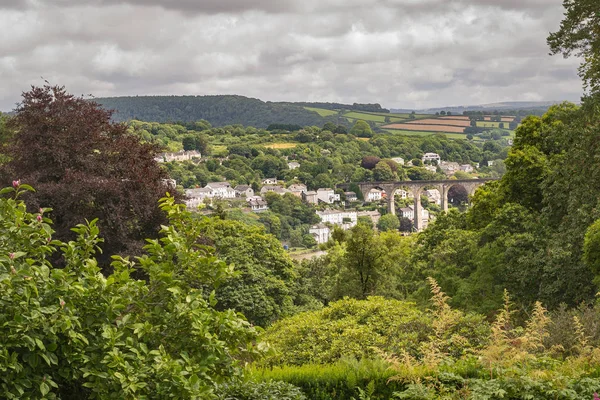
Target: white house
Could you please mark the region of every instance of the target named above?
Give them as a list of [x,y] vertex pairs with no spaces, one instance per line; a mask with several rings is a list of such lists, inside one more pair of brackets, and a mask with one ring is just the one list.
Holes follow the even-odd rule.
[[231,198],[235,198],[236,194],[235,190],[231,187],[230,183],[226,182],[211,182],[206,185],[205,188],[210,188],[213,192],[213,197],[226,199]]
[[300,167],[300,164],[297,162],[290,162],[288,163],[288,167],[291,171],[292,170],[296,169]]
[[464,164],[459,166],[459,170],[465,172],[470,173],[474,171],[474,169],[472,165],[468,164]]
[[313,236],[318,244],[322,244],[328,242],[331,234],[330,228],[323,224],[313,225],[309,230],[309,233]]
[[317,191],[317,197],[319,201],[329,204],[333,204],[335,202],[340,201],[340,196],[339,194],[335,194],[334,190],[330,188],[319,188]]
[[357,224],[357,211],[328,210],[323,211],[317,211],[316,213],[321,219],[322,223],[328,223],[340,226],[345,230],[349,229],[353,227]]
[[186,161],[191,160],[195,158],[201,158],[201,153],[197,151],[194,150],[190,151],[183,151],[175,152],[161,153],[154,159],[158,162]]
[[255,197],[248,199],[248,204],[251,208],[253,212],[260,212],[268,210],[268,205],[266,201],[261,198],[253,198]]
[[394,157],[390,159],[400,165],[404,165],[405,164],[405,160],[403,158],[399,157]]
[[266,185],[261,188],[260,194],[263,195],[269,192],[273,192],[282,195],[289,192],[289,191],[281,186],[277,185]]
[[[400,210],[401,215],[403,218],[407,218],[411,220],[412,221],[414,221],[414,205],[409,205],[408,207],[402,208]],[[429,211],[421,206],[421,221],[424,227],[425,225],[426,227],[428,220],[429,222]]]
[[382,190],[374,188],[375,189],[371,189],[367,196],[367,201],[369,202],[378,201],[382,199],[383,194]]
[[262,180],[262,184],[265,185],[276,185],[278,183],[277,178],[266,178]]
[[415,219],[414,218],[414,209],[409,207],[404,207],[399,210],[400,216],[403,218],[407,218],[411,220]]
[[409,197],[409,193],[405,190],[403,189],[399,189],[395,191],[395,197],[399,197],[403,199],[405,199]]
[[436,153],[432,153],[428,152],[423,155],[422,160],[423,163],[429,162],[430,164],[433,160],[434,161],[438,164],[440,164],[441,160],[441,157]]
[[248,198],[254,196],[254,191],[251,186],[247,185],[237,185],[234,189],[236,193],[236,197],[244,197]]

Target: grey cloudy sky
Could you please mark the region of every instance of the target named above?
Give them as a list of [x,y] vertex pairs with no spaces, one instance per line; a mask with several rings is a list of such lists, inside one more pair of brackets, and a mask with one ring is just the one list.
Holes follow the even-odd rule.
[[71,93],[101,96],[160,94],[238,94],[274,101],[378,102],[391,108],[413,108],[490,103],[504,101],[578,100],[583,90],[577,72],[578,60],[549,57],[545,39],[549,32],[557,30],[562,16],[562,0],[0,0],[0,110],[10,110],[30,84],[43,85],[42,77],[54,84],[65,85]]

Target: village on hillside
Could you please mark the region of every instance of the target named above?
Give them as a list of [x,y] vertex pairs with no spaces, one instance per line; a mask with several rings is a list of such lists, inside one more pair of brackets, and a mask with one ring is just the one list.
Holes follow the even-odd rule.
[[[271,193],[281,196],[288,194],[296,197],[312,207],[321,221],[310,226],[309,233],[317,244],[327,243],[331,238],[335,226],[347,231],[355,226],[360,218],[370,219],[372,225],[376,227],[384,209],[378,208],[363,211],[364,206],[384,205],[389,199],[389,194],[379,188],[371,188],[368,193],[359,193],[328,187],[309,190],[306,185],[295,180],[288,182],[272,177],[263,178],[259,185],[238,184],[234,186],[228,181],[209,182],[202,187],[184,188],[185,202],[190,210],[201,212],[219,202],[233,208],[240,207],[244,213],[262,213],[270,210],[266,195]],[[409,223],[410,228],[404,234],[422,230],[428,226],[429,222],[435,219],[436,211],[431,211],[426,207],[419,207],[421,225],[416,229],[414,225],[415,217],[414,195],[411,190],[398,189],[394,194],[395,200],[403,206],[397,209],[398,218]],[[450,179],[458,172],[473,173],[480,166],[443,160],[438,153],[427,152],[421,158],[422,168],[433,173],[441,172]],[[163,153],[156,157],[157,162],[176,162],[191,161],[198,163],[206,161],[198,151],[182,151],[173,153]],[[442,195],[436,187],[425,189],[421,194],[429,205],[439,208],[442,204]],[[413,167],[413,160],[406,162],[403,158],[395,157],[391,160],[401,166]],[[302,164],[291,161],[287,163],[289,170],[297,170]],[[177,183],[171,180],[168,185],[175,187]],[[219,162],[226,161],[227,156]]]

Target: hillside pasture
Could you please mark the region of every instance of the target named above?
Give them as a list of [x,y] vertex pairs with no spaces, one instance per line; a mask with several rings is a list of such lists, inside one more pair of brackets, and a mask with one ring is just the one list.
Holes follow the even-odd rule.
[[422,125],[441,125],[455,127],[466,127],[470,126],[470,121],[466,120],[453,120],[431,119],[423,119],[421,120],[417,120],[406,122],[407,124]]
[[400,124],[393,124],[387,125],[382,128],[386,129],[390,129],[410,131],[416,131],[448,133],[464,133],[464,126],[442,125],[438,123],[436,124],[428,124],[406,123]]
[[378,115],[358,112],[350,112],[343,115],[346,118],[356,120],[361,120],[382,123],[384,123],[386,117],[382,115]]
[[[385,123],[385,119],[388,118],[390,122],[406,122],[413,119],[410,118],[410,114],[382,113],[379,113],[356,111],[351,111],[343,114],[344,117],[350,120],[357,120],[361,119],[367,121],[378,123]],[[426,114],[417,114],[414,115],[415,119],[430,118],[433,116]]]
[[325,109],[309,107],[304,107],[306,110],[318,113],[320,116],[325,117],[335,115],[339,112],[336,111]]
[[[387,113],[389,114],[374,113],[374,114],[400,118],[405,119],[410,119],[410,114],[408,113]],[[417,119],[426,118],[431,118],[435,116],[432,114],[416,114],[413,116]]]
[[509,122],[502,122],[503,125],[504,123],[505,128],[501,128],[500,126],[501,122],[495,122],[481,121],[477,121],[477,127],[488,128],[493,128],[508,129],[509,127]]

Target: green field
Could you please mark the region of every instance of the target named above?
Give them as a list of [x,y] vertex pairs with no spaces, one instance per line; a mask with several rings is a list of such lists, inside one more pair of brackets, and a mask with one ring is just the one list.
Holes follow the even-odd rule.
[[362,120],[383,123],[385,122],[385,117],[381,115],[370,114],[358,112],[350,112],[344,114],[344,117],[356,120]]
[[307,107],[303,107],[307,110],[310,111],[317,112],[320,116],[325,117],[333,115],[335,115],[339,112],[335,111],[326,109]]
[[509,123],[507,122],[499,122],[481,121],[477,121],[477,127],[492,128],[500,128],[500,124],[503,123],[505,127],[505,128],[502,129],[508,129],[509,125]]

